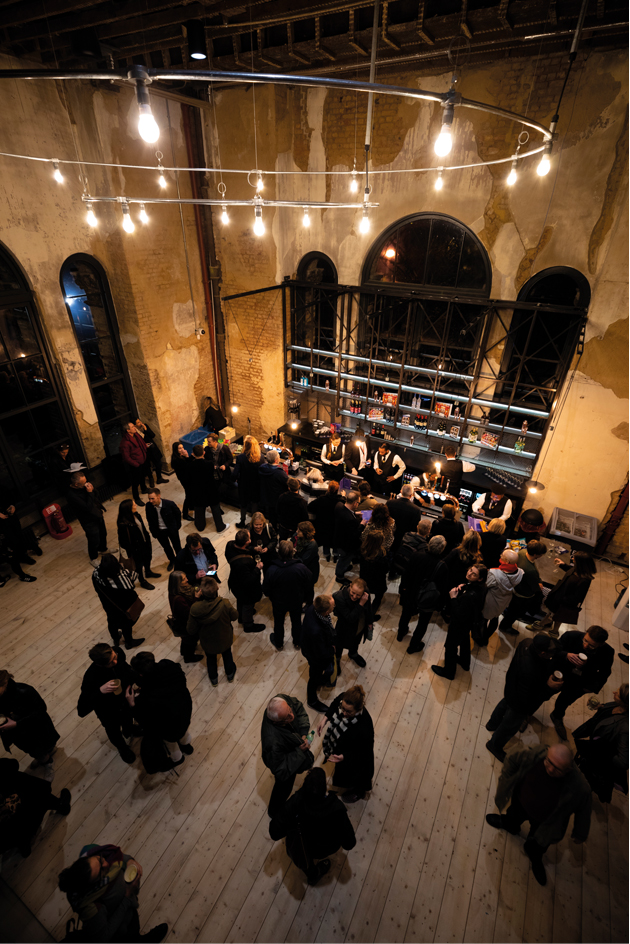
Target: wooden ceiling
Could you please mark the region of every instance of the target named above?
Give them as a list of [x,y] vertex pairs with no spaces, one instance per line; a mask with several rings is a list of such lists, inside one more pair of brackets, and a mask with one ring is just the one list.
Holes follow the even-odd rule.
[[[49,68],[120,68],[136,63],[151,67],[206,68],[339,75],[363,75],[368,68],[374,0],[251,0],[245,4],[221,0],[0,0],[0,49]],[[569,50],[582,0],[391,0],[381,3],[378,50],[379,73],[409,62],[418,71],[433,72],[449,69],[449,55],[470,63]],[[581,47],[627,48],[628,0],[590,0]],[[190,60],[184,23],[190,19],[204,23],[208,60]]]

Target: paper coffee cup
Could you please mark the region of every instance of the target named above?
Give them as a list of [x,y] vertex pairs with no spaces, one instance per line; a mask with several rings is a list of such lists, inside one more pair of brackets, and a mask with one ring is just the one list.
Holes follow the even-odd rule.
[[587,656],[587,655],[583,653],[579,653],[578,656],[578,657],[582,662],[586,662],[588,657]]
[[560,670],[555,670],[553,674],[554,679],[558,680],[562,680],[563,678],[563,674]]
[[113,692],[118,695],[122,693],[122,689],[121,680],[119,679],[112,679],[111,681],[115,683],[116,687]]
[[137,866],[133,863],[129,863],[126,868],[124,875],[124,881],[128,883],[132,883],[136,878],[138,871]]

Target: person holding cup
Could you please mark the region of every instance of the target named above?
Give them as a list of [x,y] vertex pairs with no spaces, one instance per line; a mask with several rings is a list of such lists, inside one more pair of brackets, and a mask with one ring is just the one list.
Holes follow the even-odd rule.
[[119,752],[122,759],[129,764],[133,763],[136,755],[124,740],[140,734],[140,729],[135,725],[131,708],[128,704],[125,695],[126,689],[136,681],[135,674],[126,661],[125,654],[121,648],[104,643],[99,643],[91,648],[88,654],[92,663],[83,677],[77,710],[81,719],[94,711],[104,728],[109,739]]
[[567,740],[567,733],[563,720],[567,708],[586,693],[599,693],[610,675],[614,659],[614,649],[607,643],[608,633],[602,626],[591,625],[585,633],[578,631],[570,631],[563,633],[558,642],[554,660],[554,664],[563,672],[565,683],[557,698],[550,718],[560,739]]
[[495,708],[485,727],[494,734],[486,744],[487,749],[502,763],[505,759],[505,745],[519,730],[544,702],[562,689],[565,679],[555,677],[553,664],[554,644],[551,638],[545,634],[541,634],[522,641],[516,649],[505,678],[504,697]]

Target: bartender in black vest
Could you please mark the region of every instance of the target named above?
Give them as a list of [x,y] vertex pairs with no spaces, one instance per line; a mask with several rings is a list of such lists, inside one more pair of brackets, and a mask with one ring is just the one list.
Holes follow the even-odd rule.
[[401,457],[393,453],[390,448],[388,443],[385,442],[380,444],[378,449],[374,456],[373,463],[373,487],[377,489],[382,493],[386,493],[398,490],[396,486],[392,484],[397,480],[401,479],[406,468],[406,466]]
[[338,483],[343,478],[344,472],[344,460],[345,448],[341,441],[340,434],[336,431],[331,434],[330,440],[323,447],[321,453],[321,458],[324,468],[326,478],[336,480]]
[[367,446],[363,430],[358,426],[353,439],[345,445],[345,466],[347,471],[356,475],[361,475],[366,465],[367,457]]
[[497,489],[490,493],[481,494],[477,500],[473,503],[472,510],[475,513],[489,519],[501,518],[506,521],[511,517],[512,511],[512,502],[504,493],[501,489]]

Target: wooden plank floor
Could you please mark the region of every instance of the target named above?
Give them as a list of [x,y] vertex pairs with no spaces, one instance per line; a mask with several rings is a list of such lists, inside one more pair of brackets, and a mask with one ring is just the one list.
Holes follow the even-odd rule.
[[[146,776],[137,760],[130,768],[119,758],[93,714],[80,721],[75,708],[90,645],[109,640],[104,615],[93,592],[84,534],[78,526],[66,542],[43,538],[44,555],[31,570],[40,579],[30,586],[12,578],[0,593],[4,617],[0,631],[2,666],[39,689],[62,736],[56,757],[54,789],[71,788],[74,804],[68,818],[48,816],[29,859],[5,855],[1,872],[10,887],[56,939],[61,939],[70,908],[56,887],[58,871],[73,861],[86,842],[113,842],[138,858],[144,869],[140,916],[144,931],[161,920],[170,923],[168,941],[537,942],[627,942],[627,798],[617,793],[607,808],[595,798],[592,832],[585,846],[576,846],[567,838],[547,855],[548,885],[542,889],[532,877],[521,839],[491,829],[484,818],[491,811],[500,765],[487,753],[485,722],[502,693],[505,672],[517,641],[495,635],[486,650],[474,650],[470,675],[460,672],[453,683],[433,676],[428,667],[441,659],[445,628],[432,622],[423,653],[409,657],[395,636],[399,613],[395,583],[385,597],[373,641],[362,648],[368,666],[362,670],[344,659],[339,691],[358,680],[365,687],[376,733],[376,773],[372,795],[348,809],[359,839],[352,853],[334,855],[331,871],[317,887],[308,887],[280,844],[269,840],[266,807],[273,780],[260,759],[260,722],[267,699],[281,690],[305,700],[307,665],[290,644],[278,654],[263,634],[246,636],[237,628],[234,651],[238,669],[235,682],[228,685],[221,668],[219,688],[210,687],[204,663],[184,666],[194,701],[192,732],[195,751],[174,774]],[[178,642],[167,627],[166,563],[160,548],[153,565],[164,574],[153,592],[140,590],[146,606],[137,630],[158,658],[178,658]],[[578,626],[605,625],[617,652],[629,636],[611,626],[612,607],[622,570],[602,563]],[[521,738],[525,744],[557,742],[546,704]],[[210,518],[206,533],[218,549],[224,593],[228,574],[222,551],[234,528],[217,538]],[[607,700],[629,671],[617,658],[602,696]],[[574,728],[590,714],[583,699],[567,713],[567,728]],[[322,561],[319,592],[335,590],[333,565]],[[107,504],[109,534],[114,536],[118,500]],[[164,489],[165,496],[181,502],[180,485],[173,479]],[[271,626],[271,607],[265,599],[256,618]],[[321,763],[321,740],[315,739],[316,763]],[[225,505],[230,524],[239,517]]]

